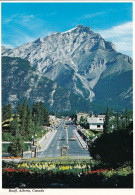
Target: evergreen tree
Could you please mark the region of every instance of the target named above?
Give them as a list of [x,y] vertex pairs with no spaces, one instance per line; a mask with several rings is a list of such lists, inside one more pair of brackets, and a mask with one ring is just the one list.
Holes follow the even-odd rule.
[[125,162],[131,163],[132,165],[133,161],[133,127],[131,123],[129,127],[128,125],[128,131],[126,131],[122,129],[119,131],[115,131],[111,133],[103,134],[98,138],[89,146],[89,150],[90,154],[93,158],[93,159],[98,160],[100,159],[101,161],[111,165],[113,167],[114,165],[114,167],[122,165],[124,165]]
[[37,118],[38,114],[37,104],[34,103],[32,109],[32,116],[35,126],[38,122],[38,116]]
[[122,127],[122,123],[121,122],[119,113],[117,111],[115,118],[115,130],[120,130]]
[[11,120],[10,126],[10,130],[13,136],[15,136],[19,135],[19,127],[18,116],[15,114],[12,121]]
[[41,125],[39,126],[44,125],[49,125],[49,114],[48,110],[47,110],[42,102],[38,102],[35,104],[33,104],[32,114],[34,123],[36,125]]
[[11,104],[7,104],[9,105],[5,105],[2,110],[2,121],[3,121],[12,117],[13,113]]
[[82,116],[81,116],[80,121],[81,125],[83,123],[85,123],[85,118]]
[[38,111],[37,106],[34,102],[32,109],[32,115],[33,121],[35,125],[38,123],[38,116],[37,118],[38,114],[37,115]]
[[28,105],[26,100],[25,100],[22,107],[21,111],[20,115],[21,113],[20,117],[21,121],[21,134],[24,135],[25,135],[26,130],[27,126],[26,122],[27,120],[27,113]]
[[22,107],[20,103],[19,102],[16,108],[15,113],[19,115],[20,116],[21,115]]
[[104,134],[107,134],[111,132],[110,118],[110,114],[109,107],[107,107],[105,119],[103,128],[105,128],[103,130]]
[[22,151],[24,144],[22,138],[20,136],[14,137],[13,141],[12,142],[12,144],[11,142],[8,148],[9,155],[10,153],[11,155],[16,157],[17,156],[21,156]]
[[45,118],[44,120],[45,114],[45,108],[43,103],[41,102],[40,101],[38,107],[39,113],[39,117],[40,125],[43,125],[44,123],[44,122]]
[[49,124],[49,113],[47,109],[45,107],[44,110],[44,118],[43,125],[44,125],[48,126]]
[[32,115],[30,107],[28,105],[27,109],[27,113],[26,122],[26,127],[25,132],[27,135],[31,133],[32,132],[33,124],[32,119]]
[[125,114],[125,127],[126,129],[129,124],[130,120],[130,115],[128,109],[128,107],[126,107]]

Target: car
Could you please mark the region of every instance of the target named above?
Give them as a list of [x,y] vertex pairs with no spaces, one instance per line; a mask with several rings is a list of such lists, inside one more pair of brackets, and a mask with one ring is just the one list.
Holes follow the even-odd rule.
[[65,140],[66,138],[64,136],[60,139],[62,140]]
[[75,141],[76,139],[74,135],[71,137],[71,141]]

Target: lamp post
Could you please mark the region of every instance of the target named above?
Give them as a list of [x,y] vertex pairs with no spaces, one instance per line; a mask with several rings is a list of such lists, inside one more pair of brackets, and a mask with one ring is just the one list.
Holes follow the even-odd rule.
[[22,149],[22,154],[21,155],[23,159],[23,147]]
[[32,136],[32,137],[33,147],[34,145],[34,136]]
[[33,142],[32,147],[32,151],[31,156],[32,158],[36,157],[36,151],[35,140],[37,135],[36,133],[33,137],[32,135],[32,140]]
[[35,149],[34,142],[34,136],[32,134],[32,142],[31,153],[31,157],[34,158],[35,156],[35,151],[34,147]]
[[36,144],[37,134],[35,134],[34,137],[34,144]]
[[[36,145],[35,147],[35,158],[37,156]],[[37,138],[37,134],[35,134],[35,140]]]
[[37,134],[35,134],[35,139],[37,139]]

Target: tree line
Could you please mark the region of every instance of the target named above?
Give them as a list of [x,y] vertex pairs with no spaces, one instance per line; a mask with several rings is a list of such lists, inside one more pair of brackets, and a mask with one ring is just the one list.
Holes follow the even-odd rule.
[[116,112],[114,116],[114,118],[112,118],[112,113],[110,111],[109,107],[107,107],[106,114],[105,113],[104,129],[104,134],[111,133],[112,131],[116,131],[121,129],[125,129],[126,130],[132,121],[133,116],[131,115],[133,115],[132,111],[129,111],[127,106],[125,110],[123,113]]
[[9,105],[5,105],[2,109],[2,120],[3,122],[7,120],[8,119],[12,119],[10,123],[9,122],[8,130],[11,134],[13,136],[17,136],[19,135],[28,137],[35,133],[36,133],[41,126],[48,126],[49,124],[49,113],[47,109],[42,102],[37,102],[33,104],[32,109],[29,105],[25,99],[22,105],[19,103],[14,111],[14,113],[12,107],[9,103]]
[[[99,137],[93,142],[90,143],[89,148],[90,155],[95,159],[107,164],[109,166],[113,167],[117,167],[122,165],[126,163],[130,164],[132,167],[133,163],[133,127],[132,114],[127,107],[125,111],[122,115],[117,112],[114,119],[111,120],[111,114],[109,108],[110,107],[107,107],[104,125],[103,134]],[[112,125],[113,123],[114,127],[112,129]]]
[[11,141],[11,142],[8,148],[8,151],[11,156],[20,156],[23,150],[24,144],[24,140],[28,140],[31,141],[33,137],[36,138],[35,136],[37,135],[42,136],[43,130],[42,126],[48,126],[49,124],[49,113],[48,111],[42,102],[38,102],[33,104],[32,109],[29,105],[25,99],[22,105],[19,103],[14,111],[14,113],[11,105],[5,105],[2,109],[2,119],[3,123],[6,123],[6,121],[9,121],[9,125],[5,127],[7,128],[8,126],[8,132],[3,132],[2,137],[3,135],[2,139],[5,140]]

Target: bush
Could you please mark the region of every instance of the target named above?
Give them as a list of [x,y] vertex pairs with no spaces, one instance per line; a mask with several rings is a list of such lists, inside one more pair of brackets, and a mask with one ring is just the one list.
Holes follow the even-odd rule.
[[14,135],[13,137],[12,134],[8,132],[9,133],[5,132],[2,132],[2,141],[12,141],[14,139]]
[[89,147],[90,155],[95,159],[100,159],[101,161],[106,163],[112,166],[118,166],[128,161],[132,162],[133,160],[133,134],[131,131],[130,133],[127,131],[122,130],[120,131],[115,131],[112,133],[108,134],[104,134],[93,142]]
[[8,148],[8,153],[12,156],[16,156],[14,157],[21,156],[21,153],[24,145],[23,142],[22,138],[19,136],[17,137],[15,137],[12,142],[12,144],[11,142]]

